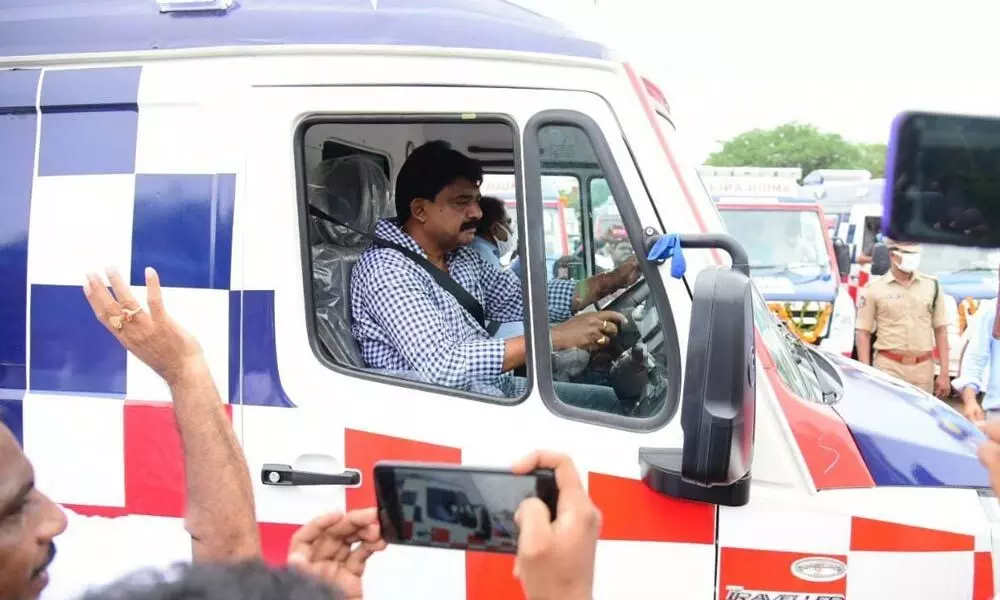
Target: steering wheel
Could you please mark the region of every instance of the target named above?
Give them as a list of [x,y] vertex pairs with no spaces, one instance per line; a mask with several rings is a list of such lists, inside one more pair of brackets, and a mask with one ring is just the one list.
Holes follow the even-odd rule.
[[578,348],[554,353],[554,367],[561,366],[572,382],[602,385],[612,388],[619,400],[618,413],[630,416],[639,411],[652,376],[648,367],[648,354],[643,344],[659,332],[658,326],[644,336],[640,331],[634,317],[635,310],[649,299],[650,289],[644,278],[640,278],[603,307],[597,303],[592,306],[597,310],[610,310],[623,314],[627,320],[624,325],[620,325],[618,334],[609,338],[609,343],[592,353]]

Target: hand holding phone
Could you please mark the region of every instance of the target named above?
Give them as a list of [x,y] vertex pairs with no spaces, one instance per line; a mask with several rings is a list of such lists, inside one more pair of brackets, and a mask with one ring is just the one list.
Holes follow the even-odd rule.
[[388,543],[516,554],[519,534],[514,516],[524,500],[530,497],[541,504],[553,516],[557,510],[558,491],[553,470],[542,468],[516,474],[508,470],[464,467],[446,464],[381,461],[374,466],[375,487],[382,533]]
[[592,600],[595,557],[602,519],[600,511],[592,502],[583,486],[572,460],[566,455],[542,451],[537,451],[517,462],[512,469],[516,473],[528,473],[540,469],[552,469],[559,494],[554,515],[544,503],[534,498],[525,499],[515,516],[520,529],[519,544],[515,566],[515,576],[520,580],[527,600],[554,598],[565,600]]

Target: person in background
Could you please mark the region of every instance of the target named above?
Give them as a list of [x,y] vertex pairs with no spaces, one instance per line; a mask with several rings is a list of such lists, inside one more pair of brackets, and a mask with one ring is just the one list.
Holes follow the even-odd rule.
[[[469,246],[473,249],[488,263],[499,269],[501,268],[500,258],[511,254],[517,247],[517,232],[502,200],[491,196],[483,196],[478,203],[483,214],[477,226],[475,237]],[[497,339],[504,339],[524,335],[524,322],[519,320],[494,324],[496,330],[492,336]],[[516,259],[516,265],[512,262],[510,268],[520,278],[520,261]]]
[[[960,393],[963,403],[962,413],[973,422],[985,420],[990,421],[1000,420],[1000,322],[997,318],[997,300],[983,300],[977,312],[977,316],[972,322],[968,343],[959,368],[959,375],[953,383],[954,389]],[[981,407],[978,400],[979,393],[985,393]],[[989,374],[986,381],[986,370]]]
[[511,219],[502,200],[491,196],[482,196],[479,201],[479,206],[482,214],[475,231],[475,236],[470,245],[483,259],[497,267],[501,267],[500,259],[512,253],[517,248],[517,235]]
[[[934,277],[919,273],[920,249],[918,245],[900,243],[885,239],[891,258],[890,272],[871,281],[862,292],[856,326],[856,343],[859,361],[877,368],[941,398],[947,398],[951,389],[948,373],[949,356],[946,309],[939,283]],[[935,380],[932,349],[936,346],[940,363],[945,366]],[[876,331],[878,336],[875,345],[876,354],[873,363],[871,335]]]

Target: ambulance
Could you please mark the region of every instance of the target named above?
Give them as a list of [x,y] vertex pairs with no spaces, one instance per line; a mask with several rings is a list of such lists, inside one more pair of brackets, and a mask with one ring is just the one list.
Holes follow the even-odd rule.
[[465,489],[449,481],[417,477],[411,477],[404,482],[399,491],[403,519],[401,537],[405,539],[413,539],[425,543],[447,547],[483,544],[491,541],[494,529],[491,517],[482,503],[474,504]]
[[[159,270],[166,309],[200,340],[250,467],[265,558],[280,565],[298,525],[325,511],[374,506],[372,465],[382,459],[504,466],[534,448],[550,448],[571,454],[604,521],[597,552],[595,598],[764,599],[986,599],[996,587],[1000,508],[975,453],[982,434],[936,399],[842,356],[806,346],[780,326],[738,262],[746,260],[692,166],[681,158],[678,123],[659,89],[606,47],[525,9],[497,0],[37,0],[0,6],[0,394],[3,418],[33,463],[38,487],[83,520],[123,519],[146,544],[129,559],[190,558],[190,540],[151,544],[165,530],[183,533],[184,493],[182,458],[167,387],[96,322],[80,288],[86,271],[112,265],[127,276],[141,300],[144,266]],[[348,275],[368,240],[313,217],[309,206],[323,205],[360,231],[393,214],[392,180],[412,149],[438,138],[481,161],[487,172],[515,176],[528,354],[524,395],[505,398],[365,369],[350,331]],[[616,356],[595,356],[582,373],[564,373],[551,351],[541,199],[543,178],[603,174],[643,274],[622,296],[598,305],[628,315]],[[370,560],[364,578],[366,599],[484,600],[522,598],[511,555],[393,545]],[[555,377],[582,378],[613,389],[620,403],[605,413],[571,406],[555,395]],[[580,224],[584,248],[594,248],[589,217]],[[112,555],[95,538],[93,556]]]
[[[735,167],[701,166],[698,173],[721,213],[728,232],[735,236],[748,250],[752,278],[769,307],[793,333],[808,344],[818,344],[827,350],[851,357],[854,344],[855,304],[848,292],[850,260],[847,246],[829,230],[836,225],[829,222],[821,207],[802,192],[801,168]],[[799,240],[795,246],[787,246],[791,235]]]
[[734,201],[722,196],[716,204],[728,229],[747,249],[754,283],[773,312],[802,340],[843,356],[851,357],[855,335],[856,307],[848,292],[847,278],[851,265],[847,247],[841,240],[830,237],[822,209],[819,205],[804,198],[758,199]]

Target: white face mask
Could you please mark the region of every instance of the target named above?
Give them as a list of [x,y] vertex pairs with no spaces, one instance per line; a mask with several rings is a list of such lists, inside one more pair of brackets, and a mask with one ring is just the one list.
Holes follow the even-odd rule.
[[506,228],[507,232],[507,240],[503,241],[499,239],[496,239],[497,246],[501,257],[506,256],[515,250],[517,246],[517,235],[511,226],[510,228]]
[[901,259],[898,267],[902,272],[911,273],[915,271],[919,268],[921,256],[920,253],[904,253],[896,252],[896,255]]

